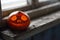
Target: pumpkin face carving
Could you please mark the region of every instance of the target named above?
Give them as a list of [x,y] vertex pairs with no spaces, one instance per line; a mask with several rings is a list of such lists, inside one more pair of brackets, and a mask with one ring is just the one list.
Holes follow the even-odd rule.
[[18,11],[20,12],[16,12],[18,13],[12,15],[12,16],[9,17],[7,21],[8,21],[8,25],[9,25],[11,29],[16,30],[26,30],[28,27],[30,23],[30,18],[22,12]]

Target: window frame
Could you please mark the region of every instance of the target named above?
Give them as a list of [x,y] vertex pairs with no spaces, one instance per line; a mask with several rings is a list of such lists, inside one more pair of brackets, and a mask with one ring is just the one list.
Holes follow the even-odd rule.
[[[43,3],[38,2],[38,0],[31,0],[31,2],[29,1],[27,1],[28,5],[26,5],[26,6],[14,9],[5,11],[2,11],[3,14],[2,17],[8,16],[11,12],[19,10],[22,11],[27,11],[38,8],[45,5],[49,5],[45,2],[41,2]],[[49,4],[51,4],[50,2]],[[31,4],[30,5],[30,3],[31,3]]]

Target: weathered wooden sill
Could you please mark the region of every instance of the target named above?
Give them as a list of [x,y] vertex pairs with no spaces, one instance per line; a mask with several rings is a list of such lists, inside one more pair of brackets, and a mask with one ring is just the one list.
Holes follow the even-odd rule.
[[16,31],[16,34],[11,31],[12,30],[7,29],[1,32],[3,35],[2,35],[5,40],[23,40],[30,37],[35,35],[43,31],[55,26],[56,25],[60,23],[60,11],[53,13],[49,15],[38,18],[39,19],[32,20],[28,30],[23,32],[19,32],[17,33]]

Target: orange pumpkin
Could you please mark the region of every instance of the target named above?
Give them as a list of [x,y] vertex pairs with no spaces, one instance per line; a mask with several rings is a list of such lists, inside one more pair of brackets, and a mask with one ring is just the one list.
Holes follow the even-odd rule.
[[[27,16],[24,12],[18,11],[16,12],[14,12],[10,14],[8,20],[7,19],[8,24],[12,30],[26,30],[28,27],[30,23],[30,19],[28,15]],[[15,14],[14,15],[14,13],[15,13]]]

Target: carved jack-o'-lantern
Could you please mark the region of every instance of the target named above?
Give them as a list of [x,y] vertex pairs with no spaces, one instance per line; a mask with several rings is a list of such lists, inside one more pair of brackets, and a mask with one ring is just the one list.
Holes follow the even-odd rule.
[[27,16],[24,12],[18,11],[14,12],[9,15],[8,21],[7,19],[9,25],[11,29],[16,30],[26,30],[28,27],[30,23],[30,19],[28,15]]

